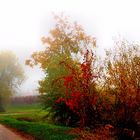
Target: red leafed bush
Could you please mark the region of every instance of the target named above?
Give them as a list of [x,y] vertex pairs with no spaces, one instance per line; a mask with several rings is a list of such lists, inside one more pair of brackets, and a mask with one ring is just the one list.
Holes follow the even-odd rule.
[[[88,49],[86,49],[86,51],[84,55],[84,61],[80,64],[79,64],[78,68],[74,68],[69,65],[71,64],[66,64],[65,61],[61,62],[61,64],[64,64],[70,71],[71,72],[70,75],[63,77],[65,89],[66,89],[65,93],[65,97],[63,99],[62,97],[57,99],[56,102],[56,103],[65,102],[66,105],[75,113],[80,117],[80,127],[82,128],[87,124],[89,120],[87,119],[91,118],[88,116],[91,115],[89,111],[89,109],[92,113],[94,112],[95,114],[96,110],[96,106],[98,99],[98,98],[95,86],[96,84],[95,82],[98,77],[93,70],[95,69],[93,68],[94,62],[94,58],[93,51]],[[94,119],[94,116],[93,117]]]

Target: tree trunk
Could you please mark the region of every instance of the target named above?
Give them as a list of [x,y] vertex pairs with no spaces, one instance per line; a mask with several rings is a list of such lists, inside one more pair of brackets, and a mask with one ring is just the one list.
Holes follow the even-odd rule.
[[5,112],[5,110],[3,106],[2,99],[2,97],[0,97],[0,112]]

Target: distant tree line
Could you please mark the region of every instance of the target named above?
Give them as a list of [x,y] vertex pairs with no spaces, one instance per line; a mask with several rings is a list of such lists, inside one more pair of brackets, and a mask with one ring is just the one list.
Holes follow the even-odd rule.
[[31,95],[32,96],[24,96],[12,97],[11,99],[11,103],[12,105],[25,104],[33,104],[40,103],[40,97],[39,96],[35,96]]

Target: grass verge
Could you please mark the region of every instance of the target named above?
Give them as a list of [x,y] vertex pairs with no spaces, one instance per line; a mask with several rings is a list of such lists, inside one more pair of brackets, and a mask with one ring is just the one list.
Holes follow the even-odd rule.
[[13,118],[6,116],[0,116],[0,123],[3,124],[4,124],[22,132],[32,135],[36,140],[72,140],[77,137],[77,135],[73,135],[68,133],[68,131],[71,129],[68,127],[59,126],[45,123],[34,122],[20,121],[14,118]]

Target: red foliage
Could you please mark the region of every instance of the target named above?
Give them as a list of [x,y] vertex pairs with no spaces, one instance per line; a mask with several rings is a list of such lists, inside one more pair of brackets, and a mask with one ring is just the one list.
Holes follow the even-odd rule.
[[65,64],[69,69],[71,72],[71,74],[67,76],[63,77],[64,81],[64,85],[66,89],[66,94],[65,98],[60,98],[56,100],[56,103],[61,103],[59,102],[64,101],[66,104],[71,110],[79,115],[81,124],[81,128],[84,127],[85,124],[88,117],[87,114],[89,106],[92,107],[95,105],[96,105],[98,99],[96,93],[94,89],[92,92],[91,88],[94,84],[95,86],[95,79],[97,79],[97,77],[93,72],[92,66],[93,62],[93,53],[91,49],[90,52],[87,48],[86,51],[84,55],[84,59],[83,63],[80,64],[79,70],[77,70],[73,68],[68,64],[67,64],[64,62],[61,63]]
[[59,103],[67,101],[63,98],[59,98],[54,102]]
[[72,81],[72,76],[66,76],[68,77],[64,77],[65,82],[64,80],[64,86],[67,86],[69,83],[70,82]]

